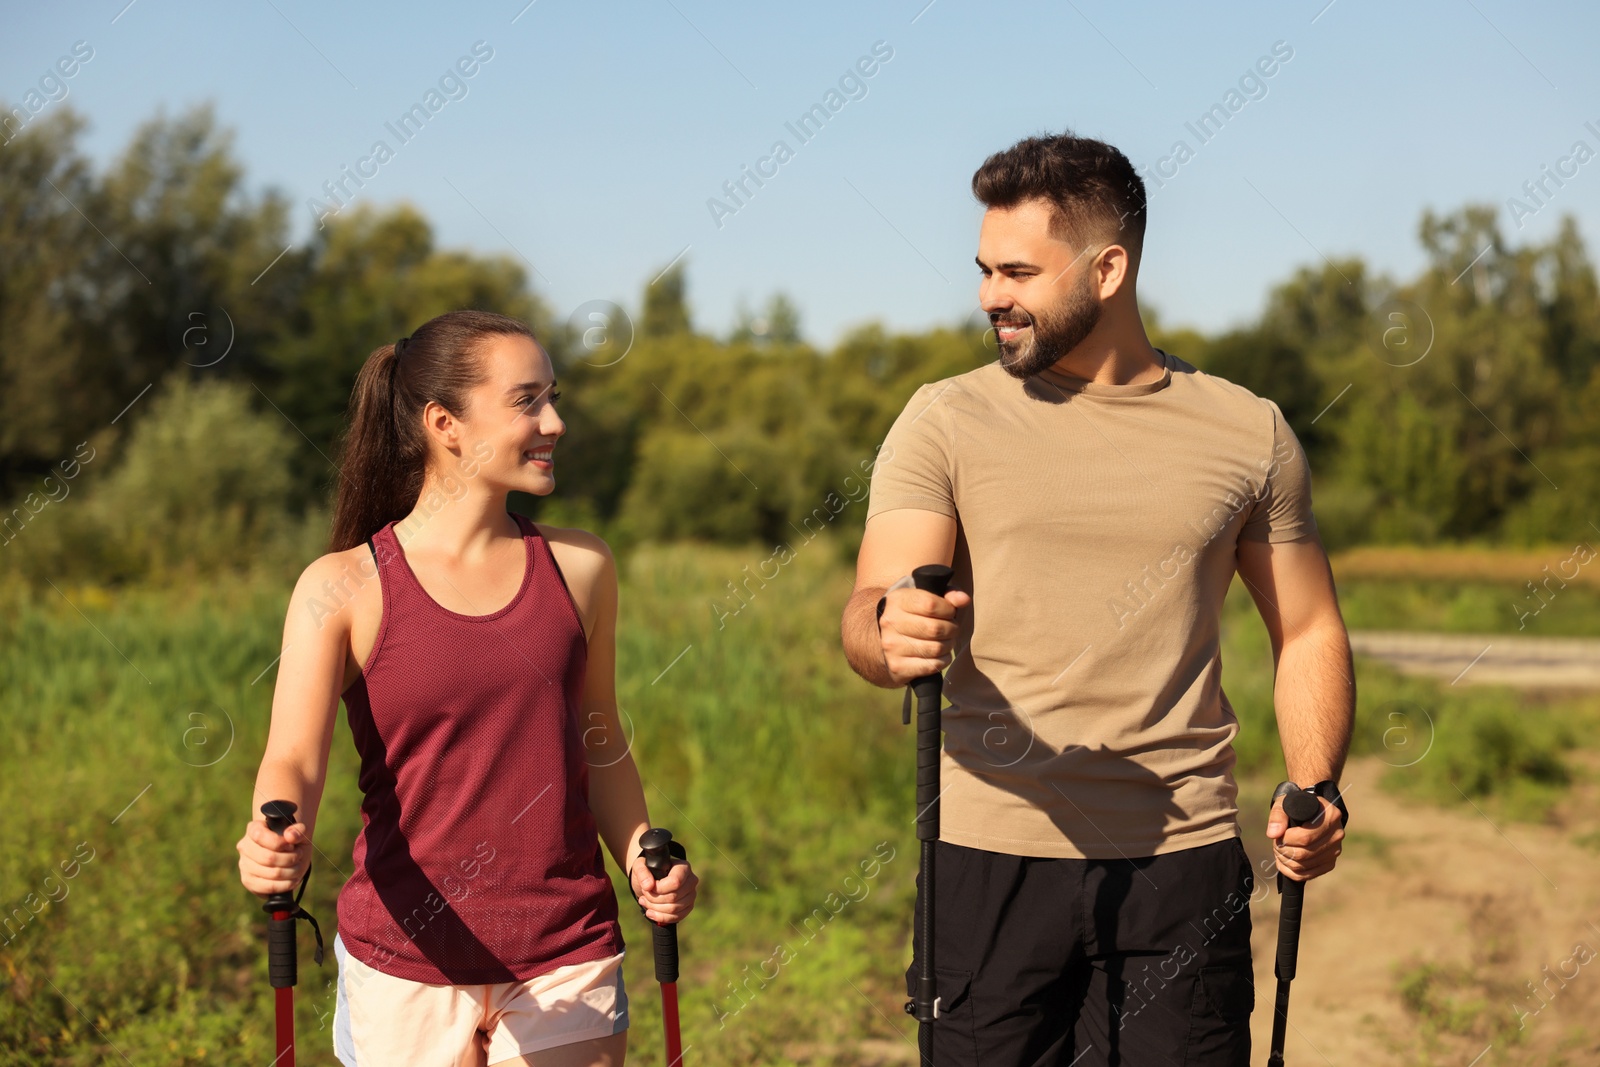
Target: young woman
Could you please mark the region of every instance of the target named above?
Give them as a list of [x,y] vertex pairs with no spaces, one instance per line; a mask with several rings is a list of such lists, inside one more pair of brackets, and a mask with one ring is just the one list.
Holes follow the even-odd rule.
[[[543,526],[507,512],[508,491],[548,494],[554,488],[553,448],[564,432],[550,360],[524,323],[497,314],[458,310],[430,320],[409,337],[374,351],[357,376],[328,553],[306,568],[290,599],[268,740],[251,807],[282,799],[298,804],[298,822],[277,835],[255,814],[238,845],[243,886],[260,897],[295,889],[313,860],[315,824],[341,695],[361,761],[362,827],[338,904],[335,1052],[345,1065],[444,1064],[621,1065],[628,1021],[617,902],[603,866],[602,839],[652,921],[677,922],[692,909],[698,879],[682,860],[657,882],[641,861],[639,838],[650,826],[639,776],[618,720],[614,684],[617,577],[607,545],[591,533]],[[341,866],[318,852],[324,871]]]

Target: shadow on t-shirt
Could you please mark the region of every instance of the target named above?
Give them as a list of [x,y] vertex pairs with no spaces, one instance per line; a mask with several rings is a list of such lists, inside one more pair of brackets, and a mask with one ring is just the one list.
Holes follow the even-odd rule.
[[[1070,779],[1073,770],[1059,765],[1072,762],[1071,753],[1100,751],[1088,745],[1068,745],[1056,749],[1035,732],[1025,712],[1017,712],[985,673],[969,665],[962,678],[968,702],[976,708],[1007,708],[1013,714],[1010,723],[991,720],[983,726],[983,744],[977,753],[962,746],[945,746],[953,760],[992,788],[1002,789],[1047,815],[1068,842],[1085,855],[1104,855],[1109,852],[1131,863],[1140,857],[1128,856],[1121,842],[1096,823],[1060,779]],[[1172,788],[1161,776],[1131,759],[1095,760],[1099,766],[1113,761],[1118,773],[1102,780],[1122,794],[1135,790],[1146,803],[1118,811],[1116,829],[1122,840],[1149,841],[1162,839],[1169,822],[1189,817],[1172,798]],[[948,735],[961,712],[947,706],[943,725]],[[1094,790],[1098,784],[1091,778],[1077,787],[1086,792]],[[1051,762],[1059,764],[1051,775]]]
[[[1099,827],[1072,795],[1074,789],[1046,779],[1045,768],[1081,746],[1052,747],[1020,720],[1011,724],[994,724],[986,730],[1006,732],[1006,740],[993,748],[984,748],[994,759],[959,749],[949,753],[954,761],[989,785],[1007,792],[1048,815],[1052,823],[1077,850],[1091,854],[1116,852],[1112,858],[1091,860],[1087,882],[1092,888],[1084,936],[1090,959],[1099,962],[1109,979],[1107,1032],[1111,1035],[1113,1063],[1124,1009],[1124,970],[1133,968],[1141,955],[1153,962],[1171,952],[1173,932],[1149,922],[1151,916],[1123,912],[1136,881],[1142,879],[1158,894],[1193,892],[1193,886],[1153,884],[1148,870],[1158,857],[1126,855],[1116,840]],[[1132,760],[1118,760],[1118,787],[1147,786],[1154,803],[1119,812],[1119,830],[1136,840],[1159,840],[1171,817],[1187,816],[1172,798],[1170,786],[1158,775]],[[971,701],[980,707],[1011,707],[984,673],[974,670],[966,676]],[[1069,1006],[1074,1018],[1081,1011],[1089,988],[1079,985]],[[1025,747],[1004,753],[994,750],[1019,740],[1025,735]],[[1097,788],[1092,778],[1077,787],[1086,791]],[[954,708],[944,712],[947,730]],[[1028,767],[1036,767],[1042,773],[1028,774]]]

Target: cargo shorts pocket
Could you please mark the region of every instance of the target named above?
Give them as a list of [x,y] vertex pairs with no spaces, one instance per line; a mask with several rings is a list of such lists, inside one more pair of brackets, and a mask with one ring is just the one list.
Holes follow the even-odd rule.
[[1247,1023],[1254,1008],[1255,998],[1252,967],[1247,965],[1204,966],[1200,971],[1200,988],[1196,1008],[1198,1014],[1214,1016],[1229,1024]]
[[1183,1061],[1186,1067],[1248,1067],[1251,1042],[1249,1020],[1255,1001],[1252,969],[1249,965],[1230,964],[1202,967],[1198,973],[1188,1041]]
[[[972,972],[935,966],[938,1015],[933,1025],[934,1062],[952,1065],[977,1064],[977,1041],[971,985]],[[905,974],[908,1000],[914,995],[919,971],[919,965],[914,961]]]

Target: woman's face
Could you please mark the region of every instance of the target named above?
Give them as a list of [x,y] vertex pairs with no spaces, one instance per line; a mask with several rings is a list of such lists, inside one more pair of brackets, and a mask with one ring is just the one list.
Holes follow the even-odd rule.
[[471,392],[465,417],[458,423],[460,456],[451,460],[462,468],[457,474],[464,479],[482,478],[497,491],[516,490],[544,496],[555,487],[553,447],[567,428],[555,408],[555,376],[548,355],[533,339],[518,335],[494,335],[486,341],[483,356],[486,379]]

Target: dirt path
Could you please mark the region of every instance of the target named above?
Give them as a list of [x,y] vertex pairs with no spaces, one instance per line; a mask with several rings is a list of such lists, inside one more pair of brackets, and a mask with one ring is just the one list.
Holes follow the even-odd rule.
[[[1453,811],[1410,804],[1377,789],[1385,764],[1369,758],[1351,765],[1347,774],[1354,830],[1335,873],[1308,886],[1299,975],[1294,985],[1286,1063],[1376,1066],[1438,1064],[1478,1067],[1600,1063],[1600,898],[1600,853],[1574,840],[1597,827],[1593,781],[1580,782],[1551,825],[1497,824],[1468,807]],[[1264,1062],[1273,1014],[1277,897],[1274,893],[1253,906],[1257,1002],[1252,1024],[1260,1063]],[[1268,854],[1259,822],[1247,828],[1246,845],[1257,860]]]
[[1461,684],[1502,684],[1533,688],[1600,688],[1600,638],[1538,638],[1510,635],[1465,635],[1379,631],[1357,631],[1350,634],[1353,651],[1385,662],[1406,673],[1430,675]]

